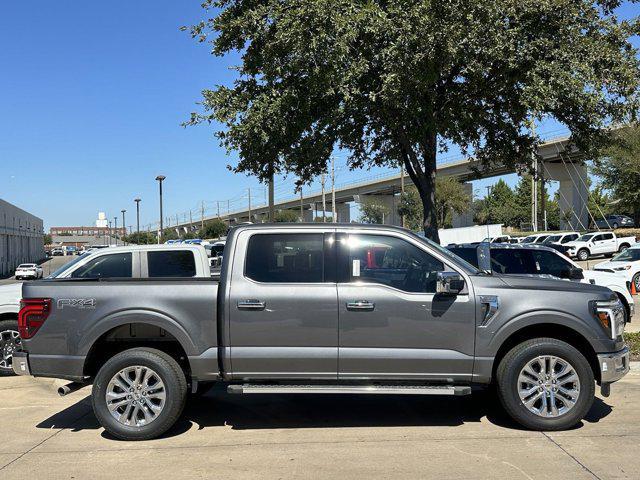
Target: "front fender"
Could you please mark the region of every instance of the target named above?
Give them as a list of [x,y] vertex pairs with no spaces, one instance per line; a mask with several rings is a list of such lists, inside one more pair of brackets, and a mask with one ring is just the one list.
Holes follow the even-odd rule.
[[148,324],[164,329],[170,334],[175,337],[185,351],[187,355],[196,355],[200,353],[195,345],[186,331],[178,321],[164,314],[157,311],[140,309],[128,310],[113,313],[102,319],[92,328],[83,333],[77,342],[78,348],[78,355],[87,355],[92,347],[98,339],[111,330],[123,325],[135,323]]
[[[484,345],[485,351],[480,355],[494,357],[500,348],[509,337],[522,329],[537,325],[549,324],[567,327],[583,337],[593,346],[595,351],[598,351],[599,344],[598,340],[604,336],[604,332],[599,330],[594,320],[593,324],[567,312],[555,310],[537,310],[523,313],[507,321],[495,326],[493,331],[489,330],[483,333],[480,332],[483,327],[479,327],[479,336],[485,337],[483,343],[481,338],[478,339],[480,345]],[[489,328],[491,325],[483,328]]]

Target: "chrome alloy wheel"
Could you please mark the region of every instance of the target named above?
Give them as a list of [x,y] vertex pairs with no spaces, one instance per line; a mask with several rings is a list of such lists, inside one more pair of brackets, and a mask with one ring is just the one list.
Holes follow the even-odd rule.
[[0,332],[0,369],[8,370],[12,370],[12,358],[14,351],[21,351],[21,339],[18,331],[12,330],[5,330]]
[[124,369],[115,374],[107,385],[105,397],[107,407],[112,416],[120,423],[127,426],[144,426],[154,421],[160,414],[165,406],[166,394],[165,386],[159,375],[151,369],[145,366],[135,365]]
[[522,369],[518,378],[518,394],[525,407],[531,412],[541,417],[554,418],[564,415],[573,408],[577,401],[580,393],[580,381],[574,368],[568,361],[556,356],[546,355],[537,357],[527,363]]

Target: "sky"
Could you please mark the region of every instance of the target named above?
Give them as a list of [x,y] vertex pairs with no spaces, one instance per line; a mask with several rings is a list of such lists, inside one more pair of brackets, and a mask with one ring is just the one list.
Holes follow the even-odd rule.
[[[45,226],[93,225],[100,210],[121,223],[121,209],[127,209],[127,225],[134,224],[135,197],[141,197],[141,225],[158,221],[157,175],[164,174],[164,215],[199,215],[203,200],[207,214],[214,214],[218,204],[239,207],[246,203],[249,187],[255,204],[265,203],[265,188],[253,178],[229,172],[226,166],[236,160],[218,145],[210,125],[184,128],[180,125],[197,107],[202,89],[231,82],[235,74],[230,68],[240,60],[234,55],[222,58],[211,56],[207,44],[199,44],[178,27],[192,24],[205,17],[199,1],[151,0],[92,2],[61,0],[56,2],[7,0],[0,3],[0,197],[44,219]],[[380,170],[349,172],[339,154],[336,184],[385,173]],[[276,180],[276,198],[295,196],[292,178]],[[474,191],[483,196],[484,186],[494,180],[474,182]],[[548,123],[541,128],[552,133],[558,130],[558,125]],[[623,14],[628,16],[637,5],[625,7]],[[512,185],[517,180],[514,174],[506,179]]]

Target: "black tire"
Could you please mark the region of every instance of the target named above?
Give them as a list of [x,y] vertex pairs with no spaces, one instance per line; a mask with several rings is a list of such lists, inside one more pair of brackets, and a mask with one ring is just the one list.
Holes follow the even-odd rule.
[[621,252],[629,248],[629,245],[625,243],[626,244],[621,244],[618,251]]
[[[148,440],[160,436],[173,426],[180,416],[185,405],[187,390],[187,382],[183,371],[174,358],[163,352],[152,348],[134,348],[120,353],[109,359],[99,371],[95,378],[92,391],[92,406],[97,419],[107,432],[116,437],[125,440]],[[164,406],[156,418],[146,425],[138,426],[128,426],[121,423],[110,413],[105,398],[109,382],[120,371],[128,367],[138,365],[150,368],[158,375],[164,384],[166,396]]]
[[619,226],[617,222],[614,222],[612,226],[612,227],[615,231],[616,228],[617,230]]
[[0,362],[0,376],[11,376],[15,374],[12,368],[12,356],[8,356],[5,358],[9,350],[14,351],[19,351],[21,348],[21,341],[19,335],[16,338],[13,334],[11,340],[5,332],[15,332],[17,335],[18,329],[18,320],[10,319],[0,321],[0,333],[4,333],[0,338]]
[[577,258],[581,261],[585,261],[589,259],[589,251],[586,249],[580,249],[577,254]]
[[634,284],[636,289],[636,293],[640,293],[640,272],[639,272],[635,274],[632,279],[632,283]]
[[[595,396],[595,382],[593,372],[588,361],[577,349],[565,342],[551,338],[535,338],[519,344],[507,353],[500,363],[497,370],[497,391],[502,404],[506,411],[516,422],[529,429],[550,431],[563,430],[573,427],[586,415],[593,403]],[[542,417],[532,412],[525,406],[518,393],[519,377],[521,371],[528,362],[541,355],[550,355],[559,357],[569,362],[573,367],[578,377],[580,384],[580,392],[574,406],[564,414],[554,417]]]

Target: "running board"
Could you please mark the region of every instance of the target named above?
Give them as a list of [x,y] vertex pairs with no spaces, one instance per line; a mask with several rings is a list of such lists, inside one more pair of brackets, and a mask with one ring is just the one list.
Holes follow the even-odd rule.
[[467,386],[456,386],[444,385],[428,386],[364,385],[280,385],[257,384],[246,384],[242,385],[229,385],[227,389],[228,393],[233,394],[398,394],[462,396],[471,394],[471,387]]

